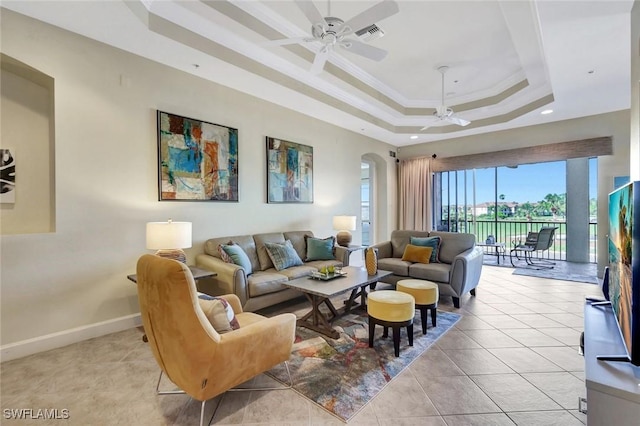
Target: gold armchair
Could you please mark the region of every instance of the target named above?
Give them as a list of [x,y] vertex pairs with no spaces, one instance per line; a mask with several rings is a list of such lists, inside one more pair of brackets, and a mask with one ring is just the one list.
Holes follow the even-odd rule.
[[203,425],[204,407],[206,401],[217,396],[289,359],[294,339],[296,317],[292,314],[282,314],[268,319],[255,313],[243,312],[238,298],[234,294],[222,296],[232,306],[240,325],[239,329],[220,335],[213,327],[200,307],[193,277],[187,266],[179,262],[152,255],[143,255],[137,262],[138,292],[142,320],[150,348],[161,370],[177,387],[193,398],[201,402],[200,424]]

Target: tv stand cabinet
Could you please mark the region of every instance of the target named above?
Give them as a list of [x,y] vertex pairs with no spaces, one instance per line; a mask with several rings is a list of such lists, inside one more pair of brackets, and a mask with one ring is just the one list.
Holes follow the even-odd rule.
[[612,425],[635,425],[640,424],[640,367],[633,365],[629,362],[603,361],[597,359],[598,356],[626,354],[625,348],[611,305],[592,306],[588,301],[584,309],[584,342],[585,376],[587,395],[587,420],[589,426]]

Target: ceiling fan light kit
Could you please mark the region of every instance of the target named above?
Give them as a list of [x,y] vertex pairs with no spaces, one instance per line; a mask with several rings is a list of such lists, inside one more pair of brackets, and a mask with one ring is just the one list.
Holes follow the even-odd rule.
[[[317,52],[310,71],[315,74],[322,72],[325,64],[334,50],[336,45],[353,53],[375,61],[380,61],[386,57],[388,51],[366,44],[367,43],[383,36],[385,34],[375,23],[399,12],[398,4],[393,0],[384,0],[346,21],[337,17],[329,16],[323,17],[312,1],[295,0],[296,4],[312,25],[311,30],[311,37],[301,37],[278,40],[273,40],[270,44],[279,45],[313,42],[317,42],[322,45]],[[330,16],[330,0],[328,0],[328,13]],[[346,37],[354,35],[360,39]]]

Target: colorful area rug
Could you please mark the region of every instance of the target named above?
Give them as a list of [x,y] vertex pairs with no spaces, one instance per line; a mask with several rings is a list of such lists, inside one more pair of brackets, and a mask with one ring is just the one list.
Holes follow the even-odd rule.
[[[388,383],[428,348],[460,319],[460,314],[445,312],[437,312],[437,327],[433,328],[430,320],[427,334],[423,336],[418,313],[414,327],[414,346],[409,348],[405,329],[401,332],[400,354],[398,358],[394,357],[392,337],[382,338],[382,327],[377,326],[373,349],[368,347],[368,320],[366,314],[357,315],[349,314],[333,322],[334,328],[340,332],[340,338],[336,340],[302,327],[296,327],[296,341],[289,364],[295,390],[345,422],[351,418],[385,387]],[[288,383],[288,377],[283,363],[267,373],[283,383]]]

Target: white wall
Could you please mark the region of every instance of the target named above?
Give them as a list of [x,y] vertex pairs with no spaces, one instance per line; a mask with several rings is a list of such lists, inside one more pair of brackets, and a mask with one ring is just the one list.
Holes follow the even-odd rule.
[[[298,113],[30,19],[3,9],[1,19],[2,52],[55,78],[55,105],[56,233],[4,236],[1,241],[1,344],[5,345],[130,316],[138,312],[136,288],[125,276],[135,271],[136,259],[145,252],[145,222],[169,219],[193,222],[194,246],[186,251],[190,262],[202,251],[204,241],[209,237],[297,229],[310,229],[320,236],[332,235],[331,218],[334,214],[360,214],[360,163],[362,155],[370,153],[386,160],[384,197],[395,201],[395,160],[387,156],[391,146],[336,127]],[[157,202],[156,109],[239,128],[239,203],[202,202]],[[271,136],[314,146],[314,204],[267,204],[265,200],[265,136]],[[383,233],[396,222],[394,206],[382,223]],[[361,241],[357,230],[353,242]]]
[[630,138],[630,110],[616,112],[528,127],[416,145],[398,149],[399,158],[407,158],[423,156],[430,156],[435,153],[440,158],[495,151],[606,136],[612,136],[613,144],[613,155],[598,157],[598,226],[599,230],[597,250],[598,254],[598,273],[600,274],[607,263],[608,203],[608,193],[612,191],[614,176],[629,176]]

